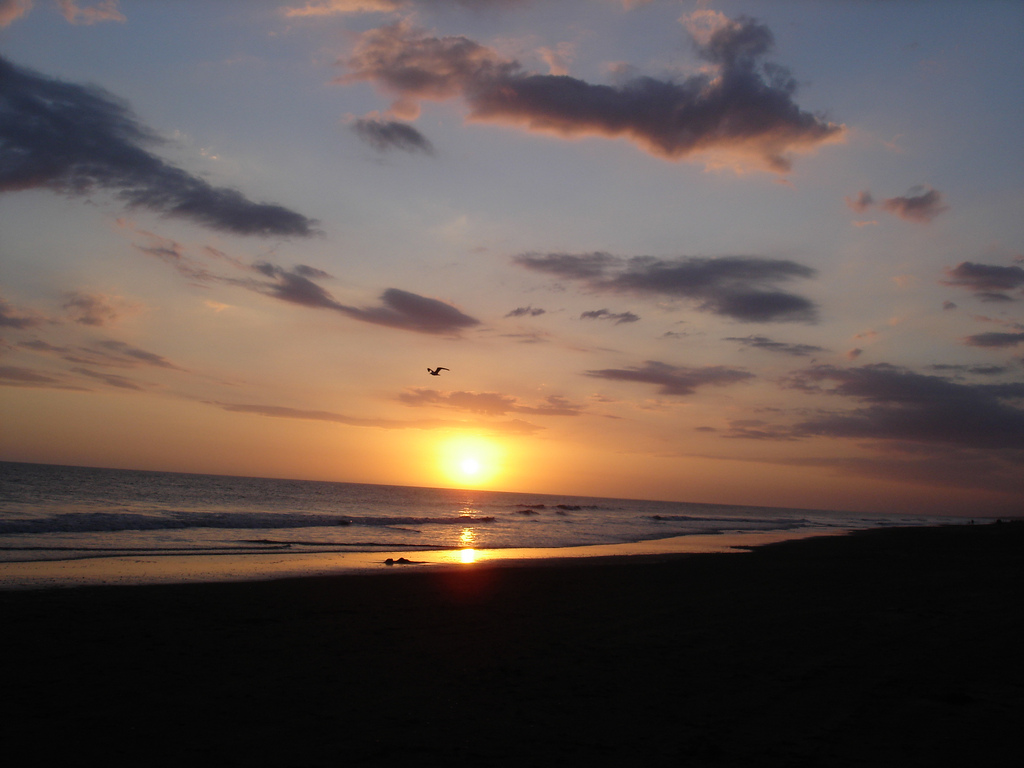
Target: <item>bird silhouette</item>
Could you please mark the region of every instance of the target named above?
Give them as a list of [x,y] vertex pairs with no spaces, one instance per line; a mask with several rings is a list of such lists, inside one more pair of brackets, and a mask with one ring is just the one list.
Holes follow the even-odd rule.
[[447,371],[451,370],[444,367],[438,367],[432,371],[428,366],[427,370],[430,375],[435,376],[439,376],[441,370]]

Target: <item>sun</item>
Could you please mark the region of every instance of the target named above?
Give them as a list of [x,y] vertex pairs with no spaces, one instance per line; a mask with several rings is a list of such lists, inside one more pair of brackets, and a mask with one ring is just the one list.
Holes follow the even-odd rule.
[[460,487],[482,487],[490,484],[500,475],[503,451],[495,441],[485,437],[466,435],[458,435],[441,442],[439,446],[439,468],[445,480],[445,484]]

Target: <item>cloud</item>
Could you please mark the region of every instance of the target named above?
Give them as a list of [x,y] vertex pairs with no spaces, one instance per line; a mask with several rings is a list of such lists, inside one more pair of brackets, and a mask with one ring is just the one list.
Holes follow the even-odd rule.
[[640,257],[621,259],[602,252],[587,254],[523,254],[515,258],[515,262],[526,268],[568,279],[583,280],[592,290],[661,295],[696,301],[698,310],[749,322],[814,322],[817,317],[816,306],[809,299],[775,289],[776,284],[798,278],[809,278],[816,274],[812,268],[791,261],[745,256],[735,256],[714,258],[690,257],[663,259]]
[[970,346],[993,348],[1000,348],[1016,346],[1024,342],[1024,333],[988,332],[966,337],[965,343]]
[[118,0],[103,0],[91,6],[80,7],[77,0],[56,0],[65,19],[72,24],[90,25],[104,21],[116,21],[123,22],[127,19],[118,11]]
[[727,337],[722,340],[739,342],[745,347],[758,349],[795,356],[809,356],[828,351],[820,346],[804,344],[793,344],[774,341],[766,337],[752,335],[745,337]]
[[638,321],[641,317],[631,312],[613,313],[606,309],[595,310],[583,312],[580,316],[580,319],[610,320],[617,324],[630,323]]
[[208,182],[166,162],[143,147],[160,142],[156,134],[138,122],[126,104],[99,88],[64,82],[15,66],[0,56],[0,143],[4,148],[4,162],[0,167],[0,193],[40,187],[71,195],[86,195],[97,189],[112,191],[130,207],[142,207],[167,216],[187,219],[213,229],[244,235],[310,236],[316,222],[280,205],[253,202],[235,189],[211,186]]
[[289,303],[311,308],[331,310],[360,321],[393,328],[429,334],[457,335],[461,330],[479,325],[480,321],[463,313],[450,304],[396,288],[389,288],[382,293],[379,306],[363,307],[347,306],[337,301],[330,292],[314,281],[331,277],[327,272],[301,263],[290,270],[268,262],[259,262],[247,265],[214,249],[204,248],[204,252],[230,264],[249,276],[233,277],[214,273],[201,263],[187,255],[184,246],[176,241],[131,228],[151,241],[146,245],[134,244],[138,250],[163,261],[188,278],[201,283],[220,283],[242,288]]
[[943,202],[942,194],[937,190],[929,188],[914,187],[906,196],[889,198],[882,201],[881,205],[883,209],[906,220],[927,223],[949,208]]
[[1024,288],[1024,271],[1021,267],[990,265],[965,261],[950,269],[945,269],[948,279],[941,282],[945,285],[963,287],[973,292],[985,301],[1010,301],[1014,300],[1003,291]]
[[154,353],[149,352],[119,341],[108,340],[96,343],[115,360],[125,362],[133,366],[139,364],[168,369],[183,370],[162,356]]
[[0,297],[0,327],[6,327],[20,330],[40,326],[48,321],[37,313],[29,311],[21,310],[13,306]]
[[80,291],[65,292],[62,308],[66,310],[76,323],[93,326],[109,326],[115,324],[125,317],[138,311],[139,305],[125,301],[122,297]]
[[429,334],[456,335],[462,330],[479,325],[480,321],[463,313],[448,303],[396,288],[388,288],[381,294],[379,306],[355,307],[341,304],[325,289],[297,269],[290,272],[271,264],[262,263],[254,266],[258,271],[272,278],[273,282],[261,281],[241,282],[237,283],[277,299],[306,307],[332,310],[359,321],[397,329]]
[[736,383],[754,378],[755,375],[743,370],[724,366],[711,366],[700,368],[677,367],[659,361],[647,361],[643,367],[632,367],[624,369],[607,369],[586,371],[586,375],[607,380],[634,382],[657,385],[659,394],[678,396],[694,394],[699,387],[710,385],[722,386]]
[[121,389],[126,389],[134,391],[144,391],[145,388],[134,381],[125,377],[114,374],[102,373],[83,368],[73,368],[73,372],[77,373],[86,377],[101,381],[109,386]]
[[351,56],[343,63],[349,73],[337,80],[344,84],[368,80],[397,98],[390,110],[398,116],[416,117],[421,100],[461,99],[469,107],[469,120],[498,123],[568,138],[594,135],[609,138],[627,138],[652,155],[675,161],[700,155],[738,167],[750,166],[781,173],[790,170],[792,153],[811,151],[822,144],[842,140],[846,128],[800,109],[793,99],[797,84],[784,68],[760,61],[774,42],[768,28],[753,19],[725,20],[704,42],[697,45],[697,53],[716,71],[693,76],[681,82],[638,76],[618,86],[592,84],[567,75],[529,73],[515,60],[502,58],[496,51],[463,36],[434,37],[403,22],[363,32]]
[[26,368],[15,366],[0,366],[0,385],[7,386],[36,387],[47,387],[60,384],[57,380],[48,375],[42,374]]
[[314,18],[326,16],[371,13],[391,13],[410,9],[418,5],[452,4],[475,8],[487,5],[518,5],[528,0],[312,0],[301,7],[286,7],[283,12],[287,17],[296,18],[310,17]]
[[30,11],[33,5],[32,0],[0,0],[0,28],[4,28]]
[[[270,417],[332,422],[348,426],[390,429],[433,429],[459,427],[465,427],[464,423],[435,419],[403,420],[393,419],[353,417],[334,412],[317,410],[297,409],[288,407],[258,404],[235,404],[219,402],[207,403],[229,412],[251,414]],[[542,428],[517,419],[505,421],[488,423],[486,427],[492,431],[508,434],[533,434]]]
[[[77,0],[55,0],[65,20],[73,24],[89,25],[104,21],[118,21],[122,22],[126,20],[118,9],[118,0],[101,0],[93,6],[79,7]],[[15,20],[27,14],[33,8],[33,0],[0,0],[0,28],[6,27]]]
[[856,198],[852,199],[848,197],[844,198],[847,206],[857,213],[863,213],[874,204],[874,199],[869,191],[865,190],[860,192]]
[[576,416],[582,412],[582,407],[572,404],[563,398],[556,396],[549,396],[543,405],[530,406],[520,403],[517,398],[499,393],[487,392],[480,393],[460,391],[444,393],[422,388],[415,388],[399,395],[399,400],[406,405],[417,407],[428,406],[443,407],[491,416],[500,416],[509,413],[521,413],[535,415],[560,416]]
[[1004,366],[990,365],[973,365],[951,364],[933,364],[927,367],[932,370],[943,372],[963,373],[967,373],[986,376],[992,376],[1001,375],[1010,371],[1010,369]]
[[918,374],[885,363],[857,368],[816,367],[800,372],[793,381],[793,386],[809,391],[823,392],[860,401],[867,405],[849,411],[825,414],[796,424],[791,433],[800,436],[820,436],[862,439],[879,439],[941,444],[990,449],[1024,449],[1024,410],[1005,402],[1024,399],[1024,383],[1008,384],[963,384],[943,377]]
[[359,320],[388,327],[430,334],[456,334],[463,329],[478,325],[480,321],[463,313],[451,305],[436,299],[425,297],[406,291],[390,287],[380,296],[381,306],[370,308],[337,307],[341,312]]
[[353,123],[353,129],[359,137],[377,151],[384,152],[395,149],[412,153],[421,152],[429,155],[434,153],[433,145],[422,133],[409,124],[404,122],[371,118],[360,118]]
[[[913,188],[904,196],[885,199],[878,203],[884,210],[906,220],[922,223],[929,223],[937,216],[949,209],[944,203],[942,193],[930,187],[917,186]],[[877,203],[869,190],[862,190],[856,198],[845,197],[844,199],[848,207],[858,214],[863,213]],[[874,222],[857,222],[859,226],[876,223]]]
[[535,317],[546,313],[546,310],[539,308],[533,308],[531,305],[526,307],[518,307],[505,315],[505,318],[514,317],[521,317],[526,316]]

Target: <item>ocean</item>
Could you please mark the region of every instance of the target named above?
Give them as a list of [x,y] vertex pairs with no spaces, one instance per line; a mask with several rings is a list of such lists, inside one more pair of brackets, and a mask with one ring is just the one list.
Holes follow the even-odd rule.
[[823,533],[887,526],[967,522],[946,517],[932,518],[915,515],[876,515],[833,511],[377,485],[337,482],[238,477],[0,462],[0,563],[128,557],[380,553],[382,563],[388,553],[457,550],[560,549],[670,539],[685,541],[685,537],[726,534]]

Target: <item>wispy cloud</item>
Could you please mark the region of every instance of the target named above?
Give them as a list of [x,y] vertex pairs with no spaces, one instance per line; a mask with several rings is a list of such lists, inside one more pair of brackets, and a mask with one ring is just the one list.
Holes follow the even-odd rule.
[[546,310],[539,308],[535,308],[531,306],[519,307],[509,312],[505,315],[505,318],[516,317],[525,317],[523,316],[534,317],[545,314]]
[[174,240],[136,229],[126,222],[123,226],[147,239],[144,244],[134,244],[138,250],[167,264],[184,276],[199,283],[218,283],[246,289],[284,302],[309,308],[331,310],[359,321],[392,328],[422,333],[454,336],[466,329],[479,325],[480,321],[464,313],[449,303],[396,288],[388,288],[381,294],[377,305],[359,307],[346,305],[337,301],[330,292],[316,281],[330,279],[331,275],[323,270],[302,264],[289,269],[266,261],[248,264],[215,249],[203,248],[201,252],[237,269],[243,276],[231,276],[212,271],[182,244]]
[[599,310],[586,311],[580,314],[580,319],[606,320],[611,321],[616,325],[620,324],[637,322],[641,317],[631,312],[614,313],[604,308]]
[[577,416],[583,411],[582,406],[575,405],[560,396],[549,396],[542,405],[527,405],[522,403],[515,397],[493,392],[470,392],[460,391],[444,393],[424,388],[415,388],[399,395],[399,401],[407,405],[416,407],[429,406],[441,407],[492,416],[499,416],[511,413],[552,416]]
[[67,311],[73,321],[77,323],[92,326],[108,326],[116,324],[123,319],[138,312],[140,308],[138,304],[130,302],[119,296],[79,290],[65,292],[62,308]]
[[[921,223],[929,223],[936,217],[948,209],[941,191],[925,186],[915,186],[906,195],[887,198],[877,202],[869,190],[863,190],[854,198],[844,197],[847,206],[857,213],[863,213],[877,204],[884,210],[905,220]],[[862,225],[873,222],[858,222]]]
[[818,316],[814,303],[803,297],[775,289],[777,284],[799,278],[813,278],[816,270],[792,261],[744,256],[731,256],[715,258],[685,257],[674,259],[659,259],[651,257],[618,258],[602,252],[588,254],[528,253],[515,257],[515,262],[526,268],[566,279],[583,281],[592,290],[660,295],[696,301],[698,310],[749,322],[814,322]]
[[697,74],[681,82],[639,76],[619,86],[594,84],[566,75],[531,73],[515,60],[504,58],[494,50],[464,36],[435,37],[403,21],[362,33],[351,57],[343,62],[349,73],[337,80],[342,83],[369,81],[397,97],[390,110],[392,114],[410,118],[419,114],[419,101],[461,99],[468,105],[470,120],[495,122],[564,137],[595,135],[610,138],[625,137],[655,156],[674,160],[707,155],[735,166],[751,166],[781,173],[790,169],[791,155],[842,139],[846,128],[800,109],[795,102],[796,82],[784,68],[762,61],[774,43],[769,28],[750,18],[731,20],[719,15],[714,30],[696,43],[698,54],[715,72]]
[[81,6],[77,0],[56,0],[62,14],[67,21],[73,24],[89,25],[105,21],[113,21],[124,22],[127,18],[118,10],[118,0],[101,0],[91,5]]
[[391,150],[399,150],[413,153],[418,152],[430,155],[434,153],[434,148],[431,142],[417,129],[408,123],[394,120],[385,120],[367,117],[355,120],[352,126],[357,135],[365,142],[379,152],[385,152]]
[[754,378],[754,374],[744,370],[725,366],[709,366],[700,368],[680,367],[656,361],[647,361],[643,367],[631,367],[623,369],[607,369],[586,371],[586,375],[607,380],[643,383],[657,386],[659,394],[678,396],[693,395],[698,388],[710,385],[720,386],[738,383]]
[[724,337],[724,341],[735,341],[747,348],[754,348],[787,355],[807,357],[829,351],[824,348],[816,345],[786,343],[775,341],[763,336],[752,336],[743,337]]
[[100,88],[65,82],[23,69],[0,57],[0,143],[4,144],[5,162],[0,167],[0,192],[42,187],[71,195],[86,195],[97,189],[111,191],[130,207],[145,208],[165,215],[189,220],[211,228],[242,235],[308,236],[314,232],[315,221],[280,205],[254,202],[235,189],[211,186],[207,181],[165,161],[144,147],[159,143],[159,137],[136,119],[126,104]]
[[10,304],[0,297],[0,327],[6,327],[21,330],[36,327],[48,322],[45,317],[38,313],[30,310],[19,309]]
[[[401,420],[403,419],[355,417],[329,411],[302,409],[281,406],[258,404],[236,404],[220,402],[210,402],[209,404],[230,412],[259,415],[269,417],[330,422],[348,426],[387,429],[435,429],[467,426],[462,423],[449,420],[429,419]],[[515,419],[501,422],[489,422],[484,426],[491,431],[508,434],[528,434],[536,432],[541,428],[523,421]]]
[[[89,25],[104,21],[114,21],[125,22],[125,18],[118,8],[118,0],[100,0],[94,4],[82,7],[77,0],[54,0],[65,19],[72,24]],[[27,14],[33,7],[33,0],[0,0],[0,28],[7,26],[15,20]]]
[[881,205],[883,209],[906,220],[927,223],[931,222],[934,218],[948,209],[943,200],[942,194],[937,190],[929,188],[916,187],[904,196],[889,198],[882,201]]

